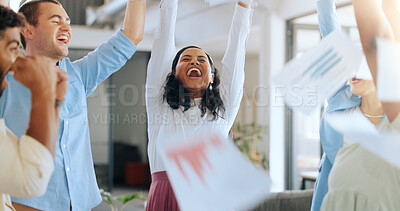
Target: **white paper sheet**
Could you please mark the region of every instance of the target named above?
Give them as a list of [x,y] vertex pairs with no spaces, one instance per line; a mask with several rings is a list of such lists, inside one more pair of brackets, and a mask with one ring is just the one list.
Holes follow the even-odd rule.
[[328,123],[336,130],[342,133],[346,136],[346,140],[359,143],[362,146],[373,153],[379,156],[388,162],[400,168],[400,133],[390,133],[382,132],[378,131],[372,123],[365,117],[359,112],[352,112],[350,113],[336,113],[328,115],[325,117]]
[[191,137],[165,146],[161,148],[163,161],[180,207],[181,211],[218,211],[247,210],[257,205],[269,195],[270,183],[269,178],[265,172],[253,166],[251,162],[240,153],[230,140],[226,140],[217,135],[211,135],[207,132],[202,134],[195,134]]
[[383,39],[377,38],[378,54],[378,68],[377,87],[377,91],[379,100],[383,101],[396,102],[400,102],[400,44],[388,41]]
[[303,112],[309,114],[316,109],[320,109],[326,99],[336,92],[339,88],[343,86],[347,80],[356,75],[359,69],[363,55],[360,49],[345,35],[338,31],[334,31],[326,37],[317,45],[303,54],[303,55],[290,61],[279,74],[275,76],[273,82],[277,85],[283,87],[280,94],[285,96],[285,102],[292,108]]
[[365,56],[364,56],[361,63],[359,70],[359,71],[356,76],[357,79],[369,80],[373,80],[371,73],[366,60]]

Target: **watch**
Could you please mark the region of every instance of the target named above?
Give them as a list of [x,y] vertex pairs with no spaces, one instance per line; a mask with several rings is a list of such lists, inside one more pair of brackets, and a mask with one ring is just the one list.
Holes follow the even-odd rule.
[[62,107],[64,104],[64,100],[57,100],[56,99],[55,104],[56,109],[58,107]]

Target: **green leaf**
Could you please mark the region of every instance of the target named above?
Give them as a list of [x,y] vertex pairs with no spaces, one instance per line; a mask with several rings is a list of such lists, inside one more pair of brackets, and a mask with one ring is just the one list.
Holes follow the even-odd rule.
[[102,198],[104,202],[110,205],[114,204],[113,203],[113,199],[112,195],[108,192],[107,192],[102,189],[100,189],[100,193]]
[[134,199],[139,199],[145,201],[147,197],[145,195],[143,192],[136,192],[138,193],[130,194],[122,194],[119,196],[118,196],[117,200],[123,203],[124,204],[125,204]]

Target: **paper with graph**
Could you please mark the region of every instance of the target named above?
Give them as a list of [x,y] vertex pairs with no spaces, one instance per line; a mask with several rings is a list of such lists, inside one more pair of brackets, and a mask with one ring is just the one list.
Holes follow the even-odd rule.
[[379,100],[383,101],[400,102],[400,43],[393,42],[378,38],[377,37],[378,55],[378,67],[377,88],[378,96]]
[[390,163],[400,168],[400,133],[378,131],[374,125],[365,117],[359,112],[355,112],[347,113],[342,112],[338,113],[334,113],[326,116],[326,121],[336,130],[340,132],[346,136],[346,140],[350,141],[352,143],[358,143],[362,146],[385,160]]
[[161,148],[161,152],[165,167],[181,210],[184,211],[220,211],[247,210],[254,207],[268,196],[270,188],[270,181],[268,175],[262,170],[258,169],[245,157],[241,154],[232,141],[222,138],[218,135],[211,134],[207,132],[202,134],[194,134],[190,137],[182,139],[174,137],[178,142],[166,145]]
[[335,31],[324,38],[321,42],[298,58],[296,58],[289,62],[280,73],[275,76],[273,82],[280,88],[276,90],[279,94],[285,98],[285,103],[292,108],[308,114],[322,106],[325,100],[335,93],[341,87],[346,83],[346,81],[357,74],[363,57],[362,51],[345,35],[339,31]]

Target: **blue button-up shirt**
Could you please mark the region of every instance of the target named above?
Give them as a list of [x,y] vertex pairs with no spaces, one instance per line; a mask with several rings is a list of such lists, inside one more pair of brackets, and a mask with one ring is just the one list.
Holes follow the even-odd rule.
[[[137,48],[119,29],[109,40],[98,47],[95,51],[90,53],[85,57],[72,63],[67,57],[60,61],[59,67],[68,73],[68,90],[65,97],[65,103],[60,112],[60,123],[56,148],[55,165],[55,170],[52,176],[46,192],[42,197],[28,199],[22,198],[12,198],[13,201],[42,210],[70,211],[70,204],[73,210],[88,210],[94,207],[100,203],[101,199],[95,176],[94,168],[91,151],[87,114],[87,106],[86,97],[94,91],[99,83],[121,68],[126,62],[133,55]],[[10,75],[8,75],[9,85],[0,101],[1,115],[5,120],[10,129],[18,136],[24,134],[28,126],[29,116],[31,105],[30,92],[18,82]]]
[[[335,159],[336,155],[343,144],[343,135],[334,130],[331,126],[326,123],[325,119],[325,115],[334,112],[342,112],[353,107],[359,106],[361,102],[361,98],[351,93],[349,85],[344,85],[339,91],[328,100],[328,106],[323,114],[320,126],[320,138],[322,147],[324,151],[319,169],[319,172],[314,189],[311,211],[319,211],[324,197],[328,191],[328,177]],[[321,33],[323,37],[336,30],[342,30],[335,10],[335,0],[319,0],[317,3],[318,19]]]

